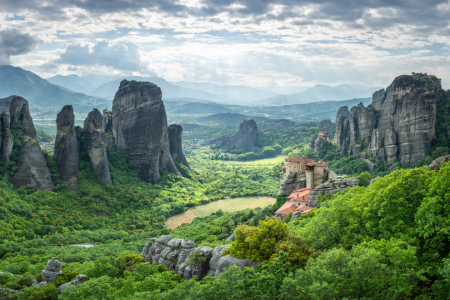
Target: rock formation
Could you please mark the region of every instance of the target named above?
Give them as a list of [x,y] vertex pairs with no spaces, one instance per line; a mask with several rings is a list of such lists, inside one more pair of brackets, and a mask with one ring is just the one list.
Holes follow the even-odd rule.
[[[22,130],[24,137],[21,142],[21,147],[20,147],[18,160],[16,165],[17,169],[11,177],[10,180],[14,188],[18,188],[25,185],[31,185],[36,186],[40,189],[45,191],[52,190],[54,187],[51,179],[51,175],[49,170],[47,164],[36,137],[36,131],[30,114],[28,105],[23,105],[19,115],[22,123]],[[11,104],[16,115],[17,101],[13,101]]]
[[361,181],[357,178],[345,178],[343,179],[337,179],[332,182],[326,182],[315,187],[313,191],[309,195],[308,201],[310,205],[314,205],[314,207],[318,207],[319,203],[317,197],[323,194],[334,194],[347,189],[347,188],[359,185]]
[[8,168],[10,160],[10,155],[12,151],[13,147],[13,142],[12,135],[10,129],[10,114],[9,112],[6,108],[2,113],[1,118],[2,116],[2,130],[3,134],[2,153],[2,157],[4,165],[5,170]]
[[224,268],[226,269],[233,265],[237,265],[242,269],[245,267],[254,267],[258,265],[258,262],[252,262],[247,259],[242,259],[229,256],[222,256],[224,250],[232,245],[217,246],[215,249],[209,247],[203,246],[195,248],[195,245],[193,241],[181,239],[175,239],[171,236],[164,235],[159,238],[151,238],[149,242],[144,246],[142,254],[146,261],[163,265],[169,269],[177,271],[179,275],[185,279],[189,279],[195,276],[199,280],[207,275],[211,275],[215,276],[220,274]]
[[207,145],[220,144],[227,146],[235,146],[237,150],[245,149],[249,149],[255,152],[258,150],[254,145],[254,141],[258,138],[262,138],[263,136],[262,132],[257,126],[255,121],[251,118],[247,118],[241,123],[238,132],[235,134],[231,134],[225,135],[212,139],[204,141],[203,144]]
[[88,115],[84,122],[85,146],[91,160],[94,170],[98,177],[99,182],[104,185],[108,184],[112,184],[108,164],[106,149],[106,135],[102,128],[103,116],[97,109],[93,109]]
[[330,120],[326,119],[320,122],[318,128],[319,126],[319,131],[324,133],[328,133],[332,127],[333,128],[335,125]]
[[306,188],[306,175],[305,171],[299,171],[296,173],[292,172],[287,175],[285,175],[281,181],[279,190],[278,195],[289,195],[296,189]]
[[78,142],[76,137],[75,126],[75,117],[73,111],[73,107],[70,105],[66,105],[58,114],[56,119],[57,127],[57,133],[55,143],[53,160],[54,159],[64,183],[68,185],[71,190],[76,190],[78,186],[78,182],[77,177],[80,171],[78,166],[79,162]]
[[75,286],[81,284],[89,279],[87,277],[86,275],[77,275],[75,280],[69,282],[64,284],[60,285],[57,290],[61,294],[63,290],[70,286]]
[[169,133],[169,143],[170,153],[172,157],[173,160],[177,160],[182,164],[191,169],[184,155],[182,148],[182,133],[183,131],[181,125],[172,124],[168,127]]
[[142,180],[155,184],[160,180],[160,169],[166,168],[171,172],[177,175],[181,176],[174,163],[170,154],[169,141],[169,135],[165,108],[162,99],[161,89],[157,86],[149,82],[140,82],[123,80],[116,94],[113,102],[112,117],[113,131],[115,142],[119,150],[124,150],[130,158]]
[[106,136],[106,146],[112,148],[114,145],[114,137],[112,131],[112,111],[108,110],[109,109],[104,109],[103,112],[103,117],[102,128],[104,132],[105,130]]
[[437,172],[440,170],[442,163],[449,162],[450,160],[450,155],[446,155],[448,156],[442,156],[436,159],[429,165],[428,166],[429,170],[433,170]]
[[45,268],[42,272],[42,278],[44,282],[50,283],[56,280],[61,275],[61,271],[63,264],[59,261],[52,257],[47,263]]
[[337,125],[337,121],[342,117],[344,117],[344,119],[348,118],[350,116],[350,112],[349,111],[348,106],[342,106],[344,107],[340,107],[337,112],[335,121]]
[[412,165],[418,163],[421,158],[427,156],[431,141],[435,136],[436,104],[440,103],[441,91],[440,80],[435,77],[424,74],[415,74],[411,76],[405,75],[397,77],[387,89],[378,91],[373,94],[372,103],[367,109],[360,105],[353,107],[348,118],[342,115],[347,108],[343,107],[339,110],[334,141],[339,147],[341,156],[357,154],[349,150],[356,144],[361,145],[358,152],[363,151],[371,153],[375,158],[379,157],[387,163],[391,163],[398,158],[402,165]]

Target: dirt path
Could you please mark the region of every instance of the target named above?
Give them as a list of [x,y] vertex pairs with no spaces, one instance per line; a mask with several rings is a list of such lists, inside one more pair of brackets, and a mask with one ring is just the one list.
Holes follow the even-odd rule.
[[266,197],[245,197],[243,198],[239,198],[219,200],[212,202],[208,204],[191,208],[187,211],[179,215],[174,216],[170,218],[165,221],[166,226],[170,229],[174,229],[184,223],[191,223],[194,218],[199,217],[203,217],[207,216],[216,211],[220,209],[225,212],[232,212],[241,210],[249,208],[264,207],[272,205],[276,202],[276,198]]

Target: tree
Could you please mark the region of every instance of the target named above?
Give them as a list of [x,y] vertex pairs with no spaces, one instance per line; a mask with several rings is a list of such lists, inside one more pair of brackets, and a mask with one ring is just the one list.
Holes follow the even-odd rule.
[[370,180],[372,177],[372,175],[368,172],[366,171],[362,173],[357,177],[360,179],[360,186],[362,186],[366,187],[370,184]]

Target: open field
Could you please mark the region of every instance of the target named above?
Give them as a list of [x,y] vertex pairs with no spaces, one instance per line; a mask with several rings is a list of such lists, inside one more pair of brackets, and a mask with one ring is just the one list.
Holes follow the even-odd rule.
[[221,163],[228,164],[226,165],[245,166],[269,166],[273,167],[273,166],[281,164],[287,157],[288,156],[278,156],[276,157],[270,158],[257,160],[251,161],[218,161]]
[[208,204],[191,208],[187,211],[179,215],[174,216],[170,218],[165,221],[166,226],[170,229],[174,229],[184,223],[191,223],[194,218],[199,217],[203,217],[207,216],[216,211],[220,209],[225,212],[232,212],[242,210],[248,208],[265,207],[269,205],[273,205],[276,201],[276,198],[266,197],[247,197],[243,198],[239,198],[220,200],[215,201]]

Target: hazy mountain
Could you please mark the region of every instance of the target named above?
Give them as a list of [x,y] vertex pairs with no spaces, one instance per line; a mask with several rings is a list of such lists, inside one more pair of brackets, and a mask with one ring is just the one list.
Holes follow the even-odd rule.
[[12,95],[18,95],[23,97],[29,101],[31,107],[34,107],[41,111],[46,111],[59,110],[65,105],[69,104],[73,105],[75,109],[91,109],[97,105],[108,101],[104,99],[90,96],[84,94],[71,91],[53,84],[33,73],[25,70],[21,68],[8,65],[0,66],[0,99]]
[[244,86],[222,86],[214,84],[208,83],[181,82],[180,82],[171,82],[178,86],[194,89],[200,90],[214,94],[226,96],[235,99],[239,99],[247,102],[266,98],[275,96],[278,94],[270,91],[252,87]]
[[348,84],[342,84],[335,87],[319,84],[303,92],[290,95],[281,95],[255,102],[259,104],[272,105],[301,104],[321,101],[334,100],[342,100],[358,98],[364,98],[371,97],[374,91],[378,90],[380,88],[368,88],[366,87],[362,90]]
[[212,94],[204,91],[178,86],[166,81],[165,79],[157,77],[144,77],[130,76],[111,81],[102,85],[92,92],[91,94],[100,97],[108,98],[109,99],[113,99],[115,94],[119,87],[120,83],[123,79],[131,80],[144,81],[148,81],[153,83],[157,85],[161,88],[162,92],[163,99],[168,98],[193,98],[206,100],[210,100],[216,102],[228,102],[233,100],[230,97],[219,95]]
[[89,81],[78,76],[78,75],[73,74],[71,75],[64,76],[60,75],[57,75],[46,79],[51,83],[63,87],[76,92],[89,94],[88,93],[95,89],[95,86]]
[[289,95],[299,93],[305,91],[310,88],[312,87],[310,86],[270,86],[268,87],[264,87],[260,89],[262,89],[273,92],[273,93],[280,94]]
[[165,100],[164,102],[167,114],[185,114],[189,115],[202,114],[206,114],[227,113],[231,112],[233,111],[219,104],[213,103],[183,102],[185,101],[169,101]]

